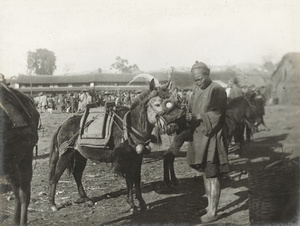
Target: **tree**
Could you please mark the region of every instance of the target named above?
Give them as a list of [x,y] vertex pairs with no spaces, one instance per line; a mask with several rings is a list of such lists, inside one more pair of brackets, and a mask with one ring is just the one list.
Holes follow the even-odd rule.
[[56,58],[54,52],[50,51],[46,49],[36,49],[36,52],[27,51],[27,68],[29,72],[29,73],[33,73],[39,75],[52,75],[56,68]]
[[127,59],[123,59],[119,56],[117,57],[116,58],[116,62],[111,65],[110,69],[117,69],[115,70],[119,73],[128,73],[141,72],[137,65],[136,64],[132,65],[129,65]]

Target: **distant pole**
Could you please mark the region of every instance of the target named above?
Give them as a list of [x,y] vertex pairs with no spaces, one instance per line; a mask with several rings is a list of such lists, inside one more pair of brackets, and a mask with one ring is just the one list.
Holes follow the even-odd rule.
[[32,86],[32,70],[30,70],[30,87],[31,97],[33,97]]
[[31,93],[31,97],[33,97],[32,88],[32,75],[30,73],[30,85]]

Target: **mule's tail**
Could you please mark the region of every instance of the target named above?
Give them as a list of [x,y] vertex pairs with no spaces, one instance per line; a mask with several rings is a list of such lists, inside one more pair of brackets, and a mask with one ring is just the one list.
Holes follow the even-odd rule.
[[51,179],[55,173],[56,165],[58,161],[59,157],[59,152],[58,147],[57,136],[60,130],[61,126],[60,126],[53,135],[52,138],[50,145],[49,162],[50,171],[49,176],[50,181]]

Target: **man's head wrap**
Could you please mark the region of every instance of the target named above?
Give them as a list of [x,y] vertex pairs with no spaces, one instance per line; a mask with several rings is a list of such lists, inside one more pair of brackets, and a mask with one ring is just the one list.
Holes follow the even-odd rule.
[[205,63],[196,61],[194,65],[192,66],[191,70],[192,74],[195,74],[205,72],[208,76],[210,72],[210,70],[206,64]]

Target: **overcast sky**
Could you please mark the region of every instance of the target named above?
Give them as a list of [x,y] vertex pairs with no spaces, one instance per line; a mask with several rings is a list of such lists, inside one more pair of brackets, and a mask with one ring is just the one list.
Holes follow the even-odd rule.
[[163,68],[176,67],[189,67],[197,60],[202,61],[210,65],[222,65],[235,64],[243,62],[262,63],[267,59],[277,63],[285,53],[290,52],[300,51],[300,2],[296,0],[261,0],[255,1],[227,0],[148,0],[111,0],[107,1],[97,0],[13,0],[0,0],[0,72],[9,78],[20,73],[26,73],[27,51],[34,51],[38,48],[45,48],[55,53],[57,69],[54,74],[64,74],[67,68],[72,72],[92,71],[98,68],[109,70],[111,64],[115,62],[116,55],[129,60],[129,64],[136,64],[144,71]]

